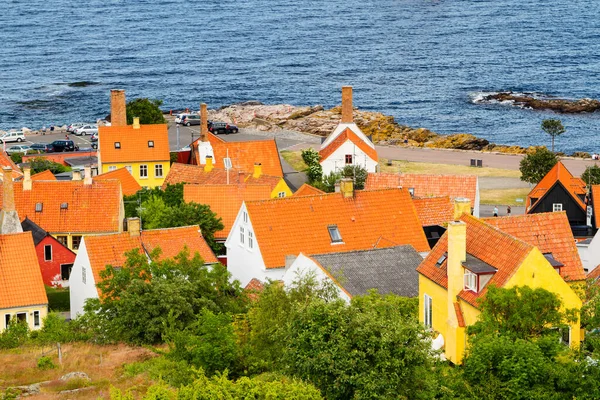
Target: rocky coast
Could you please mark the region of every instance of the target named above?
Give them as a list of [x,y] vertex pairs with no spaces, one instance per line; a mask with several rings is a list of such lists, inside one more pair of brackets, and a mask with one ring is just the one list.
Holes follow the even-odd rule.
[[482,103],[487,103],[498,102],[506,104],[510,104],[524,108],[538,110],[550,110],[559,113],[571,114],[584,113],[589,113],[594,112],[600,109],[600,101],[593,99],[587,99],[587,98],[575,100],[555,98],[533,93],[515,93],[509,91],[503,92],[492,93],[481,97],[477,102]]

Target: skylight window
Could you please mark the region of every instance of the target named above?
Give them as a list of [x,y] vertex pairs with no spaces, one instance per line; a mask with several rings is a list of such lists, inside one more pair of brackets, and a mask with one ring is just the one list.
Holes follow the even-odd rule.
[[148,142],[148,147],[150,148],[154,148],[154,142],[155,141],[151,140],[149,141]]
[[115,149],[120,149],[121,147],[121,143],[119,142],[114,142],[114,145]]
[[35,207],[35,211],[38,212],[42,212],[43,208],[43,203],[39,202],[40,203],[36,203]]
[[338,225],[331,225],[327,227],[329,228],[328,229],[332,244],[333,243],[342,243],[342,240],[341,235],[337,226]]
[[437,267],[441,267],[441,266],[445,261],[447,258],[447,253],[445,253],[440,256],[441,257],[437,260],[436,265]]
[[60,207],[61,211],[63,208],[64,210],[68,209],[68,203],[64,202],[65,203],[61,203]]

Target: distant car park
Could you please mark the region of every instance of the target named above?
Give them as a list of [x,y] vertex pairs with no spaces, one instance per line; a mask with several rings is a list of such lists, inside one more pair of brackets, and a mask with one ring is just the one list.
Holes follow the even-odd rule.
[[7,148],[6,152],[9,156],[10,155],[18,153],[25,154],[31,149],[29,145],[15,145],[8,148]]
[[91,135],[95,133],[98,133],[98,129],[97,125],[85,125],[81,127],[76,129],[74,133],[75,135],[82,136]]
[[200,116],[198,115],[191,115],[191,114],[185,116],[182,121],[182,124],[189,127],[189,126],[194,125],[200,125],[201,121]]
[[30,147],[30,151],[34,151],[37,153],[49,153],[54,152],[54,149],[52,145],[48,143],[33,143]]

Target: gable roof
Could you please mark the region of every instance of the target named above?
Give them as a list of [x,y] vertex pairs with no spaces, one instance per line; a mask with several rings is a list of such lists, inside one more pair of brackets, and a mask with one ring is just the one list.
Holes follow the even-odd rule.
[[[99,126],[99,151],[101,163],[137,162],[152,161],[169,161],[170,157],[167,124],[146,124],[140,125],[139,129],[134,129],[133,125],[119,126]],[[115,148],[115,142],[120,142],[120,148]],[[154,141],[154,147],[149,146],[149,141]]]
[[369,146],[365,141],[358,137],[356,133],[349,128],[347,128],[339,135],[325,147],[322,147],[319,152],[320,157],[321,161],[325,160],[347,141],[350,141],[373,160],[378,162],[378,156],[377,152],[374,147]]
[[40,268],[31,233],[29,232],[0,235],[0,309],[36,305],[46,305],[48,302],[43,282]]
[[94,177],[93,176],[93,180],[98,181],[109,180],[113,179],[120,182],[122,191],[124,196],[129,196],[137,193],[142,188],[136,180],[127,169],[124,167],[118,169],[101,174]]
[[0,149],[0,168],[5,167],[11,167],[12,169],[12,176],[13,180],[16,179],[23,177],[23,174],[20,168],[15,164],[7,153]]
[[[122,223],[121,219],[123,206],[120,183],[114,180],[97,181],[85,186],[84,181],[32,181],[32,190],[23,190],[23,182],[13,182],[16,209],[21,220],[28,218],[45,230],[52,233],[90,233],[117,232],[121,230]],[[42,203],[42,212],[36,211],[36,203]],[[68,205],[66,209],[60,206],[64,203]],[[0,189],[0,200],[4,194]]]
[[597,283],[599,276],[600,278],[600,269],[597,265],[592,271],[587,274],[586,278],[589,279],[594,279]]
[[478,177],[474,175],[445,175],[423,174],[404,174],[382,173],[369,173],[365,185],[365,190],[402,187],[408,189],[414,189],[414,197],[424,198],[431,197],[448,196],[452,200],[459,198],[468,198],[471,202],[471,206],[474,207],[476,203],[476,199],[478,183]]
[[200,185],[188,184],[184,186],[184,192],[183,197],[185,202],[194,202],[200,204],[205,204],[220,217],[224,226],[224,229],[215,233],[215,239],[226,239],[234,223],[241,206],[244,201],[269,199],[271,194],[272,188],[268,185]]
[[373,148],[375,147],[371,140],[365,135],[355,122],[340,122],[336,127],[332,133],[328,136],[326,138],[321,145],[321,149],[325,148],[347,129],[351,130],[363,141],[369,146]]
[[[464,214],[459,219],[466,223],[466,247],[467,257],[471,256],[497,269],[485,287],[477,293],[463,290],[457,296],[474,306],[478,307],[477,300],[486,295],[488,286],[493,285],[503,287],[534,248],[532,245],[512,236],[485,222],[470,215]],[[438,268],[436,264],[442,255],[448,251],[448,232],[446,232],[419,266],[416,271],[444,288],[448,288],[447,265],[447,259]]]
[[488,218],[482,219],[487,223],[525,242],[537,247],[543,253],[552,253],[553,257],[565,265],[560,270],[560,274],[566,282],[584,280],[585,273],[569,223],[566,212],[553,212],[551,213],[539,213],[505,217]]
[[528,212],[540,202],[545,195],[554,186],[559,182],[572,197],[579,206],[585,211],[586,207],[585,205],[578,195],[586,195],[586,184],[582,179],[573,176],[560,160],[542,179],[527,196],[526,205],[526,211]]
[[[385,239],[392,245],[410,244],[418,251],[429,251],[429,246],[417,216],[415,208],[407,191],[398,189],[388,189],[377,191],[356,191],[353,197],[345,198],[339,193],[285,198],[245,203],[259,248],[266,268],[277,268],[285,266],[285,256],[295,254],[319,254],[369,249],[381,246],[381,242]],[[328,229],[332,225],[337,226],[343,242],[333,244]]]
[[600,185],[592,185],[591,190],[593,205],[592,203],[593,208],[594,218],[596,227],[600,227]]
[[204,166],[173,163],[171,168],[162,186],[164,190],[168,184],[184,183],[195,184],[223,184],[238,185],[242,183],[249,185],[269,185],[272,191],[281,180],[281,177],[262,174],[255,178],[253,174],[249,174],[237,169],[232,169],[228,172],[224,169],[214,168],[209,172],[204,171]]
[[417,267],[424,259],[409,245],[404,245],[386,248],[313,255],[309,256],[327,273],[351,296],[364,295],[371,289],[376,289],[381,294],[387,294],[391,293],[407,297],[417,297],[419,292]]
[[[230,157],[233,168],[241,170],[249,174],[253,173],[255,163],[262,163],[262,172],[266,175],[283,177],[283,171],[280,158],[279,153],[275,139],[247,141],[226,141],[208,132],[207,138],[213,149],[213,163],[216,168],[224,169],[223,158]],[[197,150],[200,139],[197,139],[191,146],[195,153],[195,163],[200,166],[199,154]]]
[[123,266],[127,259],[125,253],[135,249],[143,250],[150,254],[157,246],[162,250],[159,259],[174,258],[186,245],[191,256],[198,252],[206,264],[217,263],[216,257],[202,236],[198,225],[192,226],[141,231],[140,236],[133,236],[128,232],[107,235],[89,236],[84,239],[86,249],[96,284],[102,281],[99,274],[107,265],[118,266]]
[[31,232],[33,241],[36,247],[45,237],[49,235],[48,232],[43,229],[36,224],[32,221],[27,218],[20,223],[24,232]]
[[31,175],[31,180],[48,180],[55,181],[57,180],[53,173],[49,170],[47,170]]
[[413,201],[422,226],[432,226],[436,225],[443,226],[453,219],[454,213],[454,207],[448,196],[442,197],[414,198]]
[[325,194],[325,192],[319,189],[308,184],[305,183],[295,192],[291,195],[297,197],[302,196],[317,195],[321,194]]

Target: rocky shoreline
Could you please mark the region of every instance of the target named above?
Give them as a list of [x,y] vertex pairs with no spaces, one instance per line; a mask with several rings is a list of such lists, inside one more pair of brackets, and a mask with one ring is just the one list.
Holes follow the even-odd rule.
[[[248,128],[266,132],[276,132],[282,130],[290,130],[325,137],[333,131],[341,119],[341,107],[337,107],[327,110],[321,105],[299,107],[285,104],[275,105],[265,105],[257,101],[252,101],[223,107],[217,110],[209,110],[209,119],[233,123],[243,128]],[[511,146],[491,143],[487,140],[465,133],[460,133],[449,135],[441,135],[425,128],[416,128],[398,124],[393,117],[377,112],[354,110],[354,119],[357,124],[366,135],[371,136],[374,143],[382,145],[402,145],[407,138],[409,146],[421,147],[498,152],[510,154],[524,154],[536,147]],[[590,154],[583,152],[577,152],[570,155],[574,157],[590,158]]]
[[586,98],[577,100],[573,100],[554,98],[539,95],[532,93],[515,93],[508,91],[506,92],[499,92],[490,94],[482,97],[478,102],[485,103],[498,102],[512,104],[519,107],[537,110],[550,110],[559,113],[575,114],[576,113],[589,113],[594,112],[600,109],[600,101]]

